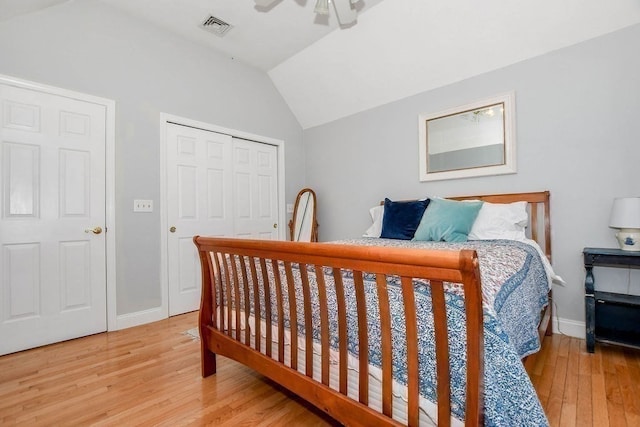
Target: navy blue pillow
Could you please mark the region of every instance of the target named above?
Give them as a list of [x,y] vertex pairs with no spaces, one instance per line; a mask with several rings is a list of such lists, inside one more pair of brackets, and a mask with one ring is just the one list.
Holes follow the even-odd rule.
[[382,231],[380,237],[394,239],[409,240],[413,238],[416,230],[429,203],[429,199],[417,201],[401,202],[394,202],[385,197],[384,208],[384,212],[382,224]]

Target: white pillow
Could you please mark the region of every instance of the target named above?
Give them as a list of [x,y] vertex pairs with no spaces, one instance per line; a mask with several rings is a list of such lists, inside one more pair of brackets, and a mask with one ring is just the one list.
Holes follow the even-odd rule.
[[373,223],[365,232],[362,237],[374,237],[379,238],[381,234],[382,228],[382,223],[384,212],[384,205],[379,205],[374,207],[369,210]]
[[526,201],[521,201],[508,204],[498,204],[485,202],[482,206],[468,236],[468,240],[485,240],[498,239],[521,240],[526,240],[525,229],[528,222],[527,205]]

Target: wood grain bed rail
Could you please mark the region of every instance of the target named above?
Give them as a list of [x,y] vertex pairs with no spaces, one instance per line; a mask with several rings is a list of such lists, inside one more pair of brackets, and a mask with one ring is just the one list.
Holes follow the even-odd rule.
[[[263,241],[195,236],[194,241],[198,249],[202,268],[202,298],[199,316],[202,359],[202,375],[206,377],[216,372],[215,354],[220,354],[249,366],[306,399],[345,425],[401,425],[393,418],[392,395],[392,333],[392,319],[388,289],[390,277],[399,278],[404,311],[408,401],[407,409],[408,425],[419,425],[419,378],[418,337],[414,288],[416,279],[428,279],[430,284],[436,351],[438,425],[449,426],[451,421],[449,354],[444,282],[460,283],[464,285],[467,353],[466,362],[466,426],[481,425],[483,421],[483,317],[479,267],[475,250],[447,251],[354,246],[334,244]],[[365,295],[365,284],[376,292],[377,307],[372,312],[379,313],[380,335],[382,408],[380,412],[369,407],[369,342],[372,336],[368,315],[373,300]],[[348,351],[347,332],[347,310],[355,310],[357,319],[357,347],[359,351],[356,396],[349,397]],[[330,387],[329,371],[332,364],[332,351],[339,356],[337,389]],[[313,370],[314,327],[319,335],[320,351],[319,373]],[[337,353],[330,347],[329,318],[337,318]],[[328,312],[327,294],[335,295],[338,313]],[[355,307],[347,307],[347,287],[355,296]],[[319,325],[313,324],[312,313],[319,311]],[[285,348],[285,328],[290,331],[289,347]],[[343,282],[343,274],[353,275],[352,283]],[[286,313],[294,320],[285,325]],[[278,348],[272,348],[272,341],[277,341]]]

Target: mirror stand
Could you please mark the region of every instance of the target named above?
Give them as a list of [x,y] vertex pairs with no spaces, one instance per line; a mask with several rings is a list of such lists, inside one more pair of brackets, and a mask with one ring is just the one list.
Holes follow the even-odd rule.
[[318,242],[318,224],[316,218],[316,196],[314,191],[308,188],[304,188],[298,193],[294,207],[293,216],[289,222],[290,240],[304,242]]

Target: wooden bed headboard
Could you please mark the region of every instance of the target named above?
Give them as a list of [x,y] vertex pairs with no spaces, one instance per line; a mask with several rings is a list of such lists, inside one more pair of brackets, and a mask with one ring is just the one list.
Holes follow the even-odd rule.
[[[539,244],[549,261],[551,262],[551,236],[550,213],[550,191],[541,191],[539,192],[481,195],[445,197],[448,199],[455,200],[480,200],[492,203],[499,203],[506,204],[525,200],[528,204],[529,221],[527,225],[527,230],[528,236]],[[384,206],[384,200],[379,203]]]
[[550,191],[537,192],[470,196],[465,196],[447,197],[453,200],[480,200],[492,203],[511,203],[519,201],[524,201],[528,202],[529,223],[527,227],[527,231],[531,239],[537,242],[543,250],[550,262],[551,260],[551,236],[550,213]]

